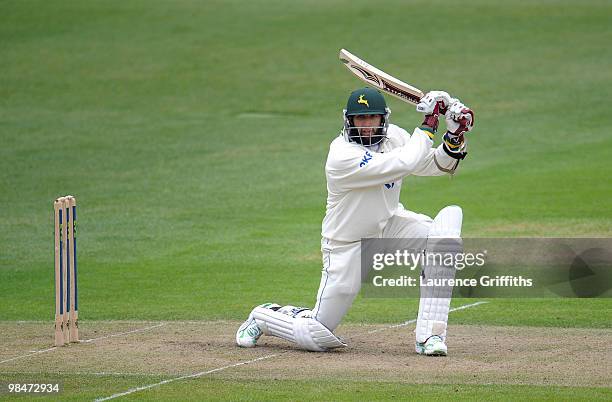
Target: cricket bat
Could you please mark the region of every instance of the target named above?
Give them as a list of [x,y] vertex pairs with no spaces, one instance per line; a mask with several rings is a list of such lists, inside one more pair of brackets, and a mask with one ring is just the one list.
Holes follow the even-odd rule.
[[406,83],[394,77],[371,65],[351,53],[345,49],[340,49],[339,58],[349,70],[360,79],[370,85],[405,102],[415,105],[419,103],[424,94],[421,90]]

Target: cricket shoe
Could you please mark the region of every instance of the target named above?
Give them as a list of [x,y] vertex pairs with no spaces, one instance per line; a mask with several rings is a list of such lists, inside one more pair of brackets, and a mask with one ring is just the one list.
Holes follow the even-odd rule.
[[427,339],[424,343],[416,342],[415,347],[416,353],[423,355],[432,356],[447,356],[447,347],[441,337],[436,335],[433,335]]
[[[256,343],[263,333],[256,322],[251,311],[246,321],[240,326],[236,334],[236,344],[241,347],[251,348],[256,346]],[[276,309],[281,307],[280,305],[272,303],[265,303],[256,307]]]

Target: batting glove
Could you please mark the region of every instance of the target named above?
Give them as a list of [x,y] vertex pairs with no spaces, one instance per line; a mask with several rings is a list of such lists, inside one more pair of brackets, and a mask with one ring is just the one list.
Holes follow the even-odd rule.
[[445,91],[430,91],[424,96],[416,106],[416,110],[422,113],[429,114],[433,114],[437,104],[439,113],[444,115],[451,104],[457,100],[453,98]]
[[457,137],[462,136],[466,132],[472,129],[474,122],[474,114],[472,110],[464,105],[459,100],[455,100],[450,106],[445,116],[447,129],[450,134]]

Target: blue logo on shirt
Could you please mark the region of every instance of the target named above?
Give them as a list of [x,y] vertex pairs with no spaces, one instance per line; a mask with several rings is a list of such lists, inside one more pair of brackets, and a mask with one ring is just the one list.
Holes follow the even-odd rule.
[[389,189],[393,188],[395,183],[394,182],[390,183],[384,184],[387,189]]
[[366,165],[372,158],[372,156],[370,152],[368,151],[366,151],[359,165],[359,167],[362,167]]

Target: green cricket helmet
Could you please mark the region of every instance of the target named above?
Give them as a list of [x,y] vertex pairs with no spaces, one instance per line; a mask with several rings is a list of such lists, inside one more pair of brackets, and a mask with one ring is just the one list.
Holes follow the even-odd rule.
[[[390,111],[382,94],[373,88],[366,87],[355,90],[351,93],[348,99],[346,108],[344,111],[344,128],[343,133],[346,139],[350,142],[355,142],[367,146],[375,145],[383,141],[386,137],[389,121]],[[359,115],[382,115],[381,126],[371,127],[356,127],[354,123],[354,116]],[[360,132],[361,128],[376,128],[375,133],[370,136],[362,136]]]

